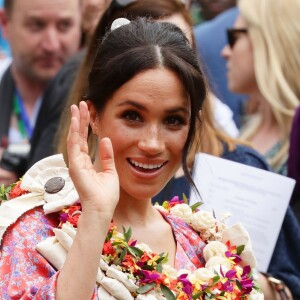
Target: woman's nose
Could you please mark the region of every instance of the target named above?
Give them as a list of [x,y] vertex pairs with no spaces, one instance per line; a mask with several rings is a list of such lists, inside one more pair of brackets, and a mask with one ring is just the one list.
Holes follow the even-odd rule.
[[165,142],[162,135],[159,130],[158,126],[150,126],[143,132],[143,136],[141,136],[139,141],[138,146],[142,151],[147,153],[151,155],[156,155],[162,152],[165,148]]
[[229,57],[231,53],[231,49],[229,45],[227,45],[229,44],[225,45],[223,49],[221,51],[221,55],[224,59],[228,60]]

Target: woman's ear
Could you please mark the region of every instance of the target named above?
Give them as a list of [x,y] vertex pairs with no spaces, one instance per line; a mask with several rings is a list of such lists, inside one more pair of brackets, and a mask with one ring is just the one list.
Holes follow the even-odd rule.
[[98,113],[96,109],[94,104],[89,100],[86,101],[88,106],[90,117],[90,125],[92,129],[93,134],[98,135],[99,127],[98,125],[99,121],[98,117]]

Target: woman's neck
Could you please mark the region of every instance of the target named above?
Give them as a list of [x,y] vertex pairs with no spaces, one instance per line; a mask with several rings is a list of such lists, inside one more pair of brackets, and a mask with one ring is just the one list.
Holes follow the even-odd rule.
[[258,109],[261,116],[262,116],[260,125],[256,132],[250,139],[250,141],[255,149],[263,155],[265,155],[281,138],[281,133],[270,105],[265,98],[261,95],[261,99],[258,99],[260,104]]
[[127,227],[129,226],[134,227],[147,227],[153,224],[154,219],[161,216],[153,206],[150,199],[138,199],[128,196],[125,192],[121,190],[120,193],[120,199],[118,204],[115,210],[114,217],[114,222],[118,227],[122,226]]
[[278,126],[276,120],[271,107],[269,103],[268,103],[266,99],[262,99],[259,108],[259,112],[262,116],[262,120],[261,129],[266,129],[268,130],[272,128],[274,129],[275,127],[277,130]]

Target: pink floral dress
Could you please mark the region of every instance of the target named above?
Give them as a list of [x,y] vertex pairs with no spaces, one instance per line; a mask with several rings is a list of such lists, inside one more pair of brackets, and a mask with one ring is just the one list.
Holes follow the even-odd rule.
[[[35,250],[35,246],[40,242],[53,235],[52,229],[57,227],[59,222],[59,218],[58,214],[44,215],[42,208],[37,208],[29,211],[19,218],[16,223],[10,226],[4,235],[0,248],[0,299],[5,300],[20,299],[24,300],[31,299],[55,299],[56,283],[59,272],[52,267],[45,258]],[[176,269],[187,269],[192,270],[204,266],[203,249],[205,244],[197,234],[183,221],[167,213],[162,213],[167,222],[171,225],[177,242],[177,247],[175,265]],[[92,299],[98,299],[96,288]]]

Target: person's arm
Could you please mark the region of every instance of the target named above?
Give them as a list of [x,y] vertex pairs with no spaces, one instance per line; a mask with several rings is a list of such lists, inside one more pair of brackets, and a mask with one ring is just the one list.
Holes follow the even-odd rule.
[[282,281],[288,288],[293,296],[294,299],[300,299],[300,262],[299,258],[300,246],[300,227],[298,222],[291,208],[288,207],[279,235],[272,257],[269,267],[267,272],[271,274],[274,277]]
[[72,116],[67,142],[69,162],[69,172],[79,195],[82,207],[82,214],[79,221],[77,234],[61,271],[58,277],[56,294],[57,300],[72,299],[90,299],[93,293],[101,255],[101,251],[114,211],[119,199],[119,182],[117,173],[115,169],[113,151],[110,140],[106,138],[99,142],[99,152],[101,172],[97,173],[94,168],[88,153],[87,136],[89,121],[89,114],[86,102],[81,102],[79,110],[74,104],[71,108]]

